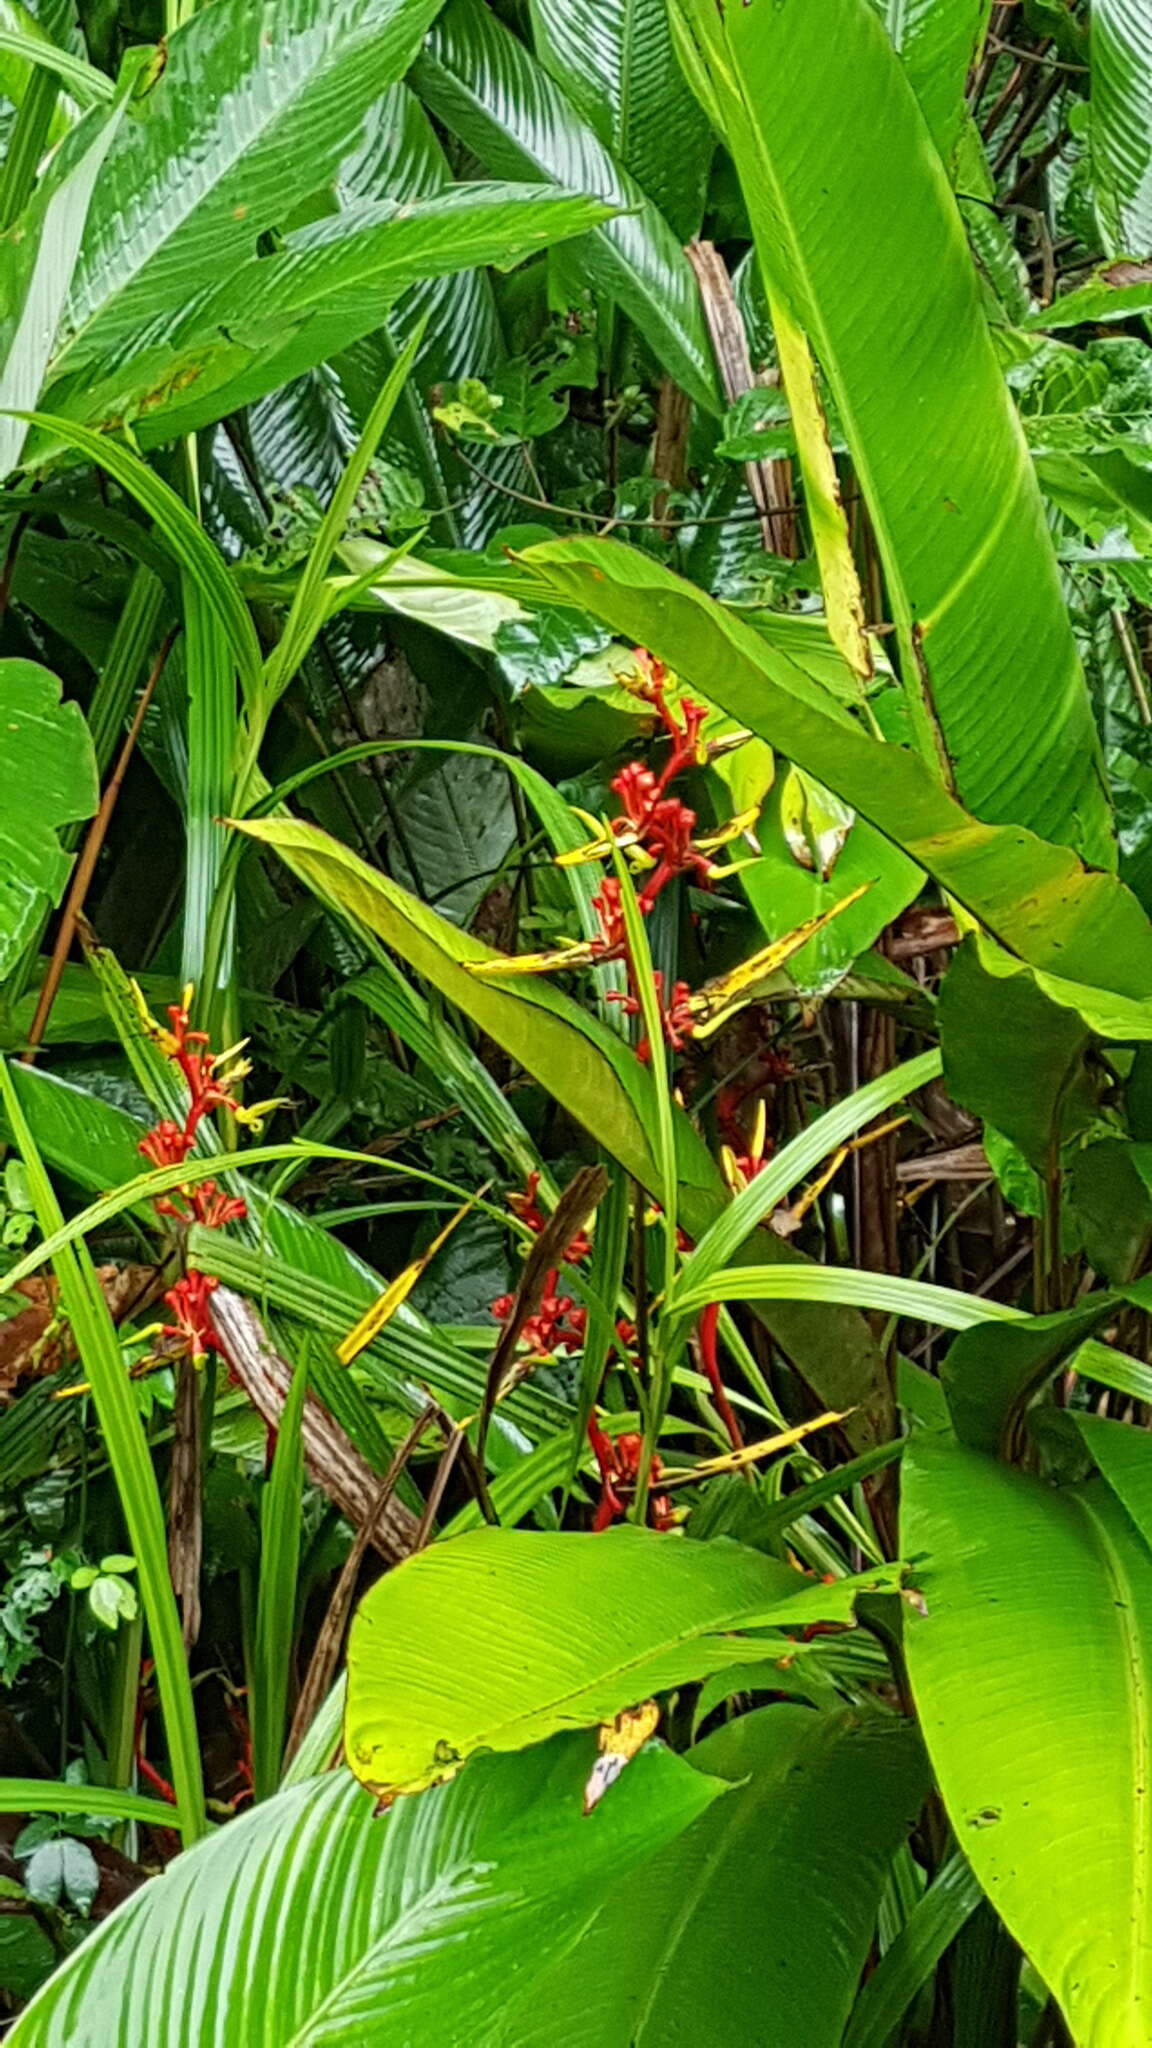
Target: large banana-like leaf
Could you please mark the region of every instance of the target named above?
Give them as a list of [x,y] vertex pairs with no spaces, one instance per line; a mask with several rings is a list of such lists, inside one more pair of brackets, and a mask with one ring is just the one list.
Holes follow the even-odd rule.
[[[513,989],[467,972],[467,964],[498,958],[485,944],[458,929],[315,827],[291,820],[247,820],[238,828],[275,847],[288,866],[331,908],[361,924],[387,944],[535,1077],[635,1179],[658,1196],[660,1183],[653,1142],[656,1109],[650,1076],[619,1037],[560,992],[537,979]],[[885,1371],[861,1318],[782,1300],[772,1304],[763,1317],[793,1364],[828,1407],[856,1410],[845,1424],[846,1435],[860,1449],[887,1438],[891,1423]],[[680,1182],[678,1215],[691,1237],[701,1237],[729,1199],[716,1166],[683,1112],[675,1109],[674,1126]],[[741,1254],[778,1265],[808,1263],[770,1230],[751,1238]]]
[[833,393],[877,535],[900,642],[904,684],[922,748],[930,760],[945,754],[961,801],[982,820],[1025,825],[1107,867],[1116,858],[1098,741],[1029,454],[992,348],[961,218],[942,163],[929,147],[914,93],[870,0],[760,0],[717,8],[714,0],[675,0],[716,99],[744,187],[768,288],[806,332]]
[[1078,2048],[1147,2048],[1152,2001],[1148,1882],[1152,1853],[1149,1777],[1152,1763],[1152,1554],[1104,1482],[1058,1489],[922,1432],[912,1439],[903,1465],[903,1544],[926,1610],[906,1614],[905,1650],[921,1726],[956,1836],[993,1904],[1059,2000]]
[[645,1529],[623,1526],[594,1535],[482,1528],[423,1550],[382,1578],[360,1604],[350,1638],[345,1743],[348,1760],[360,1779],[382,1793],[414,1791],[439,1779],[478,1750],[514,1751],[566,1728],[606,1722],[640,1698],[764,1656],[764,1640],[732,1632],[851,1619],[856,1595],[892,1585],[892,1566],[858,1579],[819,1584],[796,1569],[725,1539],[714,1543],[684,1543]]
[[874,1933],[880,1895],[895,1853],[908,1832],[925,1790],[923,1754],[911,1725],[893,1716],[847,1710],[825,1714],[781,1703],[731,1721],[689,1752],[689,1761],[737,1787],[648,1867],[642,1881],[614,1885],[586,1939],[594,1969],[569,1956],[505,2016],[504,2048],[652,2048],[722,2040],[730,2048],[838,2048]]
[[447,189],[423,202],[360,201],[285,238],[275,254],[251,258],[223,280],[213,279],[168,323],[162,339],[120,363],[114,374],[79,384],[69,402],[83,416],[108,421],[145,407],[147,416],[141,439],[150,444],[210,423],[338,353],[378,326],[383,310],[418,280],[489,263],[507,267],[604,219],[606,209],[601,201],[546,188],[473,183]]
[[625,212],[593,232],[584,248],[586,281],[618,303],[636,323],[666,369],[687,392],[709,411],[720,411],[720,401],[712,353],[693,273],[673,231],[640,185],[616,161],[529,52],[480,0],[450,0],[413,72],[413,82],[434,115],[466,144],[494,175],[511,178],[535,177],[596,196]]
[[666,0],[530,0],[536,54],[583,119],[656,205],[683,241],[699,232],[713,141],[707,121],[688,88],[674,51]]
[[59,349],[50,371],[54,380],[105,371],[140,348],[190,297],[219,282],[255,252],[260,234],[277,226],[333,177],[356,141],[371,103],[408,67],[437,11],[441,0],[216,0],[170,36],[165,70],[134,120],[123,125],[110,152],[90,210]]
[[590,1818],[582,1816],[582,1789],[596,1750],[591,1739],[572,1735],[524,1757],[480,1758],[458,1782],[378,1816],[373,1799],[344,1771],[308,1781],[245,1814],[134,1894],[43,1988],[9,2038],[24,2048],[213,2048],[400,2048],[400,2044],[491,2043],[495,2017],[513,1982],[522,1989],[581,1938],[606,1879],[643,1863],[727,1792],[723,1785],[653,1744],[640,1755]]
[[1152,14],[1145,0],[1093,0],[1091,15],[1091,151],[1096,208],[1105,245],[1112,255],[1128,254],[1145,260],[1152,255]]
[[0,895],[0,981],[4,978],[34,934],[42,913],[61,897],[72,863],[59,844],[56,828],[86,818],[95,810],[99,795],[92,740],[79,708],[74,702],[62,703],[59,679],[35,663],[19,659],[0,661]]
[[534,545],[519,558],[540,591],[587,610],[635,643],[652,649],[715,703],[775,746],[857,809],[972,913],[1007,949],[1046,974],[1044,988],[1056,1000],[1077,1001],[1073,985],[1134,999],[1121,1036],[1134,1035],[1152,983],[1152,928],[1133,895],[1110,874],[1084,868],[1065,847],[1051,845],[1018,826],[979,824],[940,786],[926,763],[907,749],[877,741],[776,646],[770,645],[734,613],[640,552],[611,541],[577,540]]
[[950,173],[967,117],[965,88],[969,70],[979,50],[991,11],[992,0],[882,0],[882,10],[888,31],[902,61],[939,154]]

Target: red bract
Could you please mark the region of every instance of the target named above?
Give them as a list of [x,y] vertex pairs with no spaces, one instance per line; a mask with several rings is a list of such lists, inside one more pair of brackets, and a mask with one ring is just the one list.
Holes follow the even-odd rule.
[[203,1359],[210,1351],[223,1352],[209,1313],[209,1298],[219,1284],[215,1277],[191,1269],[163,1298],[172,1311],[174,1319],[172,1323],[164,1325],[162,1334],[194,1359]]
[[[208,1034],[190,1029],[190,990],[182,1003],[168,1007],[171,1029],[166,1031],[142,1014],[165,1055],[179,1068],[190,1094],[183,1125],[165,1117],[140,1142],[139,1151],[153,1165],[160,1168],[185,1165],[194,1148],[198,1126],[206,1115],[223,1108],[243,1118],[246,1114],[230,1089],[248,1072],[248,1065],[233,1054],[212,1055]],[[209,1314],[208,1301],[218,1282],[193,1269],[164,1297],[175,1319],[163,1327],[162,1335],[178,1352],[201,1361],[210,1351],[221,1351]],[[223,1191],[214,1179],[180,1185],[172,1194],[155,1198],[156,1211],[186,1226],[194,1222],[209,1228],[221,1228],[247,1216],[246,1202]]]
[[[537,1236],[545,1229],[547,1220],[538,1202],[538,1192],[541,1175],[537,1170],[529,1175],[523,1193],[515,1193],[508,1196],[508,1206]],[[562,1254],[565,1263],[578,1264],[591,1253],[591,1241],[586,1232],[580,1231],[571,1241]]]
[[601,927],[601,938],[592,942],[600,958],[625,958],[627,950],[627,936],[621,900],[620,881],[615,876],[605,878],[597,895],[592,898],[592,907],[596,911]]
[[[588,1425],[589,1441],[595,1455],[601,1478],[601,1491],[593,1522],[593,1533],[600,1533],[625,1515],[640,1469],[644,1440],[638,1433],[627,1432],[615,1439],[610,1438],[592,1415]],[[666,1530],[675,1524],[671,1498],[666,1495],[649,1495],[648,1517],[656,1529]],[[650,1467],[650,1480],[658,1481],[664,1468],[658,1454],[653,1453]]]
[[[682,1051],[693,1026],[693,1018],[690,1006],[691,991],[689,985],[680,979],[674,982],[670,1004],[664,1003],[664,978],[661,970],[654,970],[653,979],[666,1041],[674,1051]],[[609,991],[608,1000],[618,1002],[627,1016],[642,1015],[642,1005],[638,996],[632,992]],[[636,1045],[637,1057],[645,1064],[650,1060],[652,1048],[646,1035]]]

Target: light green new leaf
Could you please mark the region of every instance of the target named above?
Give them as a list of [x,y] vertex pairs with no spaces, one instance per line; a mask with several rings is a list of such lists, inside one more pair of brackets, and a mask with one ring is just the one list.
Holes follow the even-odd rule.
[[881,0],[883,18],[908,76],[935,146],[950,174],[967,116],[965,89],[969,71],[978,54],[991,10],[992,0]]
[[680,2048],[721,2041],[734,2048],[838,2048],[875,1929],[880,1894],[893,1856],[913,1823],[925,1789],[924,1756],[911,1726],[896,1717],[847,1710],[827,1715],[780,1703],[732,1721],[689,1751],[689,1762],[735,1784],[733,1789],[644,1871],[643,1879],[612,1886],[580,1957],[569,1957],[538,1985],[530,2002],[512,2004],[497,2035],[504,2048]]
[[244,1815],[134,1894],[55,1975],[16,2024],[15,2048],[249,2048],[399,2048],[399,2044],[487,2041],[491,2022],[513,1985],[524,1991],[581,1937],[608,1877],[637,1866],[695,1820],[725,1788],[655,1744],[643,1752],[589,1820],[583,1817],[581,1793],[595,1750],[587,1738],[571,1737],[523,1758],[481,1758],[461,1781],[378,1816],[374,1801],[344,1771],[306,1781]]
[[1097,215],[1108,252],[1143,259],[1152,258],[1152,15],[1145,0],[1093,0],[1091,19],[1091,154]]
[[714,146],[709,127],[684,78],[673,47],[666,0],[530,0],[536,54],[581,117],[658,208],[683,241],[700,231],[708,169]]
[[1148,1890],[1152,1848],[1149,1777],[1152,1766],[1152,1554],[1103,1481],[1058,1490],[938,1437],[917,1434],[904,1457],[903,1542],[926,1612],[905,1614],[905,1654],[922,1729],[957,1839],[992,1903],[1055,1994],[1079,2048],[1146,2048],[1152,2014],[1152,1950]]
[[[574,540],[530,546],[519,559],[544,592],[590,612],[633,642],[650,648],[714,702],[820,780],[911,856],[1009,950],[1055,977],[1145,1000],[1152,983],[1152,928],[1136,900],[1111,874],[1083,867],[1065,847],[1052,845],[1018,826],[979,823],[938,784],[926,762],[905,748],[875,740],[778,648],[771,647],[733,612],[640,552],[608,540]],[[1047,736],[1035,740],[1037,755],[1047,758]]]
[[44,910],[57,902],[66,887],[72,861],[59,845],[56,828],[87,818],[96,809],[99,794],[92,741],[78,704],[62,703],[59,680],[36,663],[18,659],[0,660],[0,981],[5,977],[36,930]]
[[925,758],[934,759],[942,740],[962,802],[984,821],[1023,824],[1107,867],[1116,860],[1099,746],[1031,460],[989,338],[963,224],[942,162],[929,147],[913,91],[870,0],[760,0],[717,8],[714,0],[674,0],[716,100],[747,199],[766,283],[806,334],[828,380],[875,528],[900,641],[904,682]]
[[431,111],[495,175],[510,178],[535,177],[596,196],[625,212],[594,231],[581,251],[586,282],[622,306],[670,374],[706,411],[721,411],[712,352],[693,274],[677,237],[638,182],[619,165],[544,70],[490,9],[474,0],[450,0],[413,71],[412,81]]
[[140,337],[196,297],[205,302],[254,252],[261,234],[276,227],[331,180],[358,139],[371,103],[409,66],[441,0],[217,0],[196,13],[167,40],[165,71],[132,121],[121,128],[94,196],[53,375],[61,379],[106,372],[140,347]]
[[377,1790],[411,1791],[434,1782],[480,1749],[518,1750],[561,1730],[604,1722],[638,1700],[730,1665],[764,1658],[764,1642],[738,1638],[731,1631],[850,1620],[857,1593],[893,1585],[894,1567],[827,1585],[728,1540],[696,1545],[630,1525],[595,1534],[553,1534],[484,1527],[416,1554],[382,1578],[361,1603],[350,1634],[345,1746],[356,1775]]

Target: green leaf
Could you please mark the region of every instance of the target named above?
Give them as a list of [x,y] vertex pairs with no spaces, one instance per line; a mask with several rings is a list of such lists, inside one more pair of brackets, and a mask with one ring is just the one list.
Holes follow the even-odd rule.
[[951,174],[967,117],[965,92],[969,73],[981,47],[993,0],[881,0],[881,9],[890,35],[902,62],[939,155]]
[[716,7],[715,0],[675,0],[715,97],[741,180],[767,285],[807,335],[829,383],[876,531],[900,642],[905,689],[924,755],[932,762],[944,746],[962,803],[985,821],[1022,824],[1109,867],[1116,858],[1096,733],[1033,469],[988,334],[962,220],[940,159],[924,148],[923,117],[871,0],[806,0],[801,4]]
[[221,0],[211,7],[198,11],[167,39],[165,69],[134,119],[120,129],[94,197],[53,376],[61,379],[103,373],[139,347],[139,336],[196,297],[205,302],[255,252],[260,235],[278,226],[334,176],[359,135],[371,104],[410,64],[441,0]]
[[14,416],[36,405],[68,292],[93,192],[123,113],[123,105],[93,113],[75,129],[58,150],[22,217],[0,240],[0,476],[6,476],[18,463],[27,432],[27,422]]
[[130,1820],[153,1826],[172,1826],[173,1809],[163,1801],[119,1789],[35,1779],[0,1777],[0,1813],[47,1813],[104,1816],[117,1820]]
[[605,1879],[636,1867],[699,1816],[724,1788],[658,1746],[648,1746],[589,1820],[582,1815],[582,1787],[593,1761],[594,1743],[575,1735],[522,1758],[480,1758],[461,1781],[377,1815],[374,1802],[345,1771],[314,1779],[261,1804],[168,1868],[162,1883],[146,1884],[77,1951],[15,2024],[12,2048],[156,2048],[249,2048],[260,2039],[307,2048],[343,2048],[352,2043],[484,2040],[513,1980],[523,1988],[578,1941],[595,1911]]
[[[1095,1107],[1084,1083],[1077,1089],[1090,1036],[1079,1014],[1050,1002],[1031,978],[1009,962],[1007,975],[991,974],[975,939],[970,937],[955,956],[941,988],[938,1011],[945,1082],[952,1099],[1008,1136],[1040,1174],[1051,1172],[1064,1136],[1072,1136]],[[995,1042],[996,1058],[989,1059],[989,1045]]]
[[[1144,1004],[1152,980],[1152,929],[1134,897],[1109,874],[1083,867],[1064,847],[1052,845],[1017,826],[984,824],[969,815],[936,781],[927,764],[903,747],[883,744],[864,731],[779,649],[773,649],[734,613],[641,553],[609,540],[573,540],[532,546],[518,559],[542,590],[590,612],[633,641],[659,654],[690,684],[820,780],[899,846],[1011,951],[1057,980],[1122,994]],[[1040,736],[1034,747],[1047,760],[1047,739]]]
[[35,663],[19,659],[0,660],[0,981],[9,973],[39,927],[44,911],[57,903],[68,881],[72,861],[59,844],[56,828],[88,818],[97,807],[99,792],[91,738],[78,704],[61,702],[61,687],[56,677]]
[[568,1958],[549,1974],[527,2002],[515,2001],[505,2013],[499,2039],[510,2048],[636,2048],[722,2041],[728,2048],[838,2048],[874,1932],[880,1896],[892,1858],[914,1820],[926,1786],[923,1756],[912,1727],[892,1716],[848,1710],[827,1715],[780,1703],[732,1721],[689,1751],[689,1761],[735,1787],[634,1881],[613,1885],[578,1957]]
[[957,1839],[997,1911],[1056,1996],[1079,2048],[1144,2048],[1152,1999],[1152,1955],[1147,1944],[1144,1899],[1149,1856],[1150,1669],[1147,1646],[1152,1639],[1152,1555],[1103,1482],[1057,1490],[939,1438],[916,1435],[904,1457],[903,1543],[927,1611],[905,1614],[905,1652],[921,1726]]
[[447,273],[490,263],[506,269],[603,221],[612,210],[597,199],[531,185],[474,183],[450,188],[418,203],[361,200],[288,236],[274,254],[255,257],[219,287],[215,297],[172,324],[166,336],[93,388],[85,383],[70,408],[107,421],[146,407],[138,435],[144,447],[215,421],[345,350],[376,330],[390,305],[415,285]]
[[[203,1786],[192,1690],[169,1571],[165,1521],[156,1475],[135,1394],[126,1375],[117,1333],[85,1243],[63,1245],[53,1260],[62,1310],[68,1319],[83,1369],[91,1383],[95,1408],[140,1580],[140,1591],[149,1630],[178,1805],[178,1822],[186,1842],[195,1841],[204,1831]],[[0,1063],[0,1085],[6,1118],[26,1167],[39,1225],[46,1239],[63,1221],[60,1210],[6,1063]]]
[[1111,255],[1152,258],[1152,21],[1143,0],[1094,0],[1091,19],[1091,158],[1097,214],[1106,248]]
[[[651,1078],[617,1034],[538,978],[515,993],[495,982],[467,973],[465,963],[495,957],[481,942],[458,930],[315,827],[294,822],[247,820],[237,828],[273,846],[319,897],[386,942],[540,1081],[634,1178],[658,1197],[659,1181],[653,1145],[654,1105]],[[771,1311],[766,1320],[797,1368],[829,1405],[861,1410],[848,1428],[860,1449],[888,1433],[884,1368],[860,1320],[789,1307]],[[680,1178],[679,1208],[686,1231],[700,1238],[728,1200],[718,1170],[687,1117],[677,1110],[673,1120]],[[807,1263],[772,1233],[763,1233],[754,1242],[753,1255],[794,1271]]]
[[1146,1542],[1152,1543],[1152,1451],[1145,1433],[1138,1428],[1102,1417],[1075,1411],[1073,1418],[1087,1447],[1112,1491],[1117,1497]]
[[[620,1038],[539,978],[513,993],[498,982],[467,973],[467,964],[494,959],[494,950],[455,927],[315,827],[281,819],[241,821],[237,828],[277,850],[290,868],[325,899],[375,932],[534,1074],[653,1193],[660,1192],[653,1151],[655,1102],[650,1078]],[[681,1174],[698,1186],[715,1185],[711,1163],[685,1116],[677,1124]]]
[[268,1798],[279,1781],[286,1731],[287,1704],[295,1628],[296,1585],[299,1577],[303,1503],[304,1454],[302,1423],[308,1384],[308,1353],[306,1348],[294,1369],[290,1389],[281,1416],[271,1474],[261,1496],[261,1548],[253,1659],[254,1699],[250,1699],[255,1799]]
[[892,1581],[889,1567],[870,1577],[819,1584],[790,1567],[726,1541],[692,1545],[632,1526],[621,1526],[596,1535],[539,1533],[484,1528],[433,1546],[407,1560],[379,1581],[359,1606],[350,1637],[345,1749],[358,1776],[377,1789],[408,1791],[432,1783],[480,1749],[513,1750],[541,1741],[559,1729],[601,1723],[644,1696],[765,1655],[763,1640],[741,1640],[732,1630],[850,1619],[857,1593]]
[[581,252],[586,282],[619,304],[634,321],[669,373],[706,411],[721,411],[711,348],[693,274],[676,235],[637,182],[619,166],[539,64],[489,9],[471,0],[450,0],[413,71],[413,82],[433,114],[470,149],[494,175],[510,178],[533,177],[597,196],[626,214],[593,231]]
[[700,231],[708,169],[714,146],[707,124],[688,87],[675,56],[665,0],[530,0],[536,55],[580,116],[659,209],[682,241]]
[[973,1915],[983,1896],[965,1857],[957,1853],[945,1863],[915,1906],[862,1988],[843,2039],[843,2048],[887,2048],[899,2023],[944,1954]]
[[950,1347],[940,1370],[952,1421],[959,1440],[972,1448],[995,1454],[1022,1419],[1025,1408],[1116,1309],[1116,1296],[1097,1292],[1073,1309],[1005,1324],[983,1324],[963,1332]]

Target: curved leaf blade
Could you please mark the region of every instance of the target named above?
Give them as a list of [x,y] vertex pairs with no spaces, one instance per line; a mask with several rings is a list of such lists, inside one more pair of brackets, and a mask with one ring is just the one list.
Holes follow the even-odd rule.
[[833,790],[898,845],[1011,951],[1054,976],[1146,1001],[1152,982],[1152,928],[1136,899],[1113,875],[1082,866],[1072,853],[1018,826],[980,823],[940,786],[927,764],[906,748],[877,741],[826,695],[780,648],[771,646],[734,613],[645,555],[609,540],[575,540],[534,545],[519,560],[553,597],[587,610],[635,643],[647,646],[711,699]]
[[515,1751],[562,1730],[605,1722],[640,1698],[730,1665],[764,1658],[764,1640],[740,1639],[732,1630],[850,1619],[857,1593],[891,1584],[893,1568],[827,1585],[734,1543],[690,1544],[627,1525],[595,1535],[526,1532],[484,1527],[419,1552],[381,1579],[361,1603],[350,1635],[345,1747],[355,1774],[379,1792],[414,1791],[441,1778],[478,1750]]
[[644,1871],[643,1882],[614,1885],[588,1937],[594,1970],[569,1957],[539,1985],[529,2006],[513,2005],[500,2036],[507,2048],[654,2048],[716,2040],[717,2014],[723,2014],[723,2048],[838,2048],[874,1932],[880,1895],[893,1855],[909,1831],[925,1789],[924,1755],[910,1726],[893,1717],[847,1710],[826,1715],[781,1703],[731,1721],[688,1752],[695,1767],[733,1782],[733,1789]]
[[905,1649],[923,1732],[956,1835],[989,1898],[1058,1998],[1079,2048],[1139,2048],[1147,2040],[1152,1993],[1148,1895],[1152,1837],[1147,1789],[1152,1758],[1152,1555],[1104,1483],[1059,1490],[923,1432],[914,1437],[904,1459],[903,1539],[927,1612],[906,1616]]
[[943,166],[930,148],[911,86],[870,0],[791,0],[716,9],[715,0],[676,0],[717,99],[747,199],[766,282],[807,334],[831,386],[877,534],[901,645],[905,690],[927,759],[945,749],[962,803],[984,821],[1022,824],[1109,867],[1116,857],[1099,744],[1032,464],[988,334],[964,227]]
[[1107,248],[1112,255],[1152,256],[1152,43],[1152,16],[1142,0],[1094,0],[1091,16],[1091,151],[1097,212]]
[[11,658],[0,662],[0,919],[0,982],[8,974],[36,931],[43,911],[57,902],[67,884],[72,862],[59,844],[57,828],[88,818],[96,809],[99,793],[92,740],[78,704],[62,701],[59,679],[34,662]]
[[576,1736],[522,1758],[481,1758],[461,1781],[377,1816],[374,1801],[344,1771],[308,1781],[250,1811],[133,1895],[42,1989],[10,2036],[18,2048],[155,2048],[251,2048],[258,2042],[329,2048],[343,2044],[481,2039],[512,1978],[524,1986],[582,1935],[607,1873],[635,1866],[698,1817],[724,1788],[654,1744],[641,1754],[589,1822],[581,1813],[581,1788],[592,1761],[593,1745]]
[[617,302],[636,323],[671,375],[707,412],[721,410],[713,358],[693,273],[671,228],[635,180],[616,163],[596,135],[581,121],[551,78],[491,11],[472,0],[450,0],[413,71],[412,81],[433,114],[463,141],[495,175],[512,179],[534,177],[597,196],[624,213],[591,233],[586,245],[585,272],[589,282]]
[[580,115],[655,204],[683,241],[699,232],[713,144],[708,125],[683,76],[675,54],[665,0],[531,0],[536,55]]

